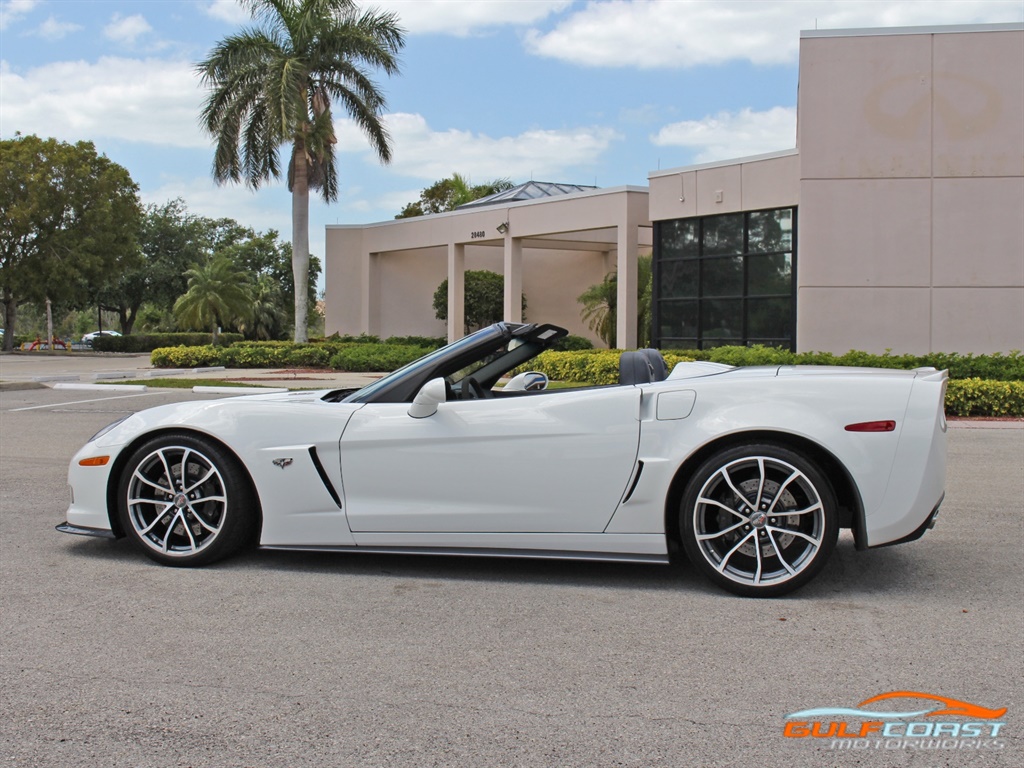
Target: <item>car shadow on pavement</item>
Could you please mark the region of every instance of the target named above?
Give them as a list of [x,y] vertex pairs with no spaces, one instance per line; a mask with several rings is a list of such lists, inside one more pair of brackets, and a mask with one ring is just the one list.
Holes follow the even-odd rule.
[[[378,577],[386,579],[557,585],[577,587],[726,594],[697,574],[681,552],[674,552],[669,565],[502,557],[467,557],[448,555],[385,554],[366,552],[310,552],[255,549],[206,567],[217,571],[309,573],[329,577]],[[856,599],[882,595],[926,595],[949,586],[936,585],[936,576],[941,573],[941,562],[933,562],[935,551],[913,546],[856,551],[851,537],[842,537],[826,566],[809,584],[783,599]],[[80,538],[66,543],[68,553],[84,558],[165,568],[148,560],[126,540],[108,541]]]
[[[584,587],[706,591],[713,588],[699,580],[683,556],[673,557],[669,565],[571,560],[560,560],[502,557],[469,557],[446,555],[385,554],[366,552],[310,552],[255,549],[205,567],[219,571],[277,571],[341,577],[350,576],[378,576],[383,578],[535,584],[555,584]],[[125,539],[115,541],[80,538],[65,544],[70,555],[114,562],[134,562],[160,568],[166,567],[150,561]]]

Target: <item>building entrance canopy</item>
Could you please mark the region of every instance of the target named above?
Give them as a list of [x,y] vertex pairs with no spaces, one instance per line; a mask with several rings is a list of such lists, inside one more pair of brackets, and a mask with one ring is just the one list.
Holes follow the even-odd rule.
[[609,189],[589,189],[526,200],[508,200],[510,189],[488,204],[471,204],[452,212],[360,226],[331,226],[327,227],[326,297],[328,333],[390,335],[441,335],[446,332],[434,315],[432,304],[434,290],[446,278],[449,286],[447,338],[461,338],[465,328],[464,274],[467,269],[489,269],[504,275],[504,321],[520,322],[524,319],[520,296],[526,295],[529,317],[561,324],[574,333],[594,338],[581,319],[576,297],[611,271],[618,273],[616,344],[621,348],[636,347],[637,258],[640,250],[649,251],[652,239],[646,187],[620,187]]

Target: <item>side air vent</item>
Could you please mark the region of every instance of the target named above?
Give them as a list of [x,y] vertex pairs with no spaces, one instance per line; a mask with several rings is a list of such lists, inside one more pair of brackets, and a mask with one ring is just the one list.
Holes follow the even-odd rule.
[[342,508],[341,500],[337,491],[331,482],[322,464],[315,447],[310,447],[309,452],[311,460],[323,484],[339,509]]
[[632,482],[622,502],[623,504],[627,503],[633,494],[641,476],[644,466],[643,461],[638,461],[636,471]]

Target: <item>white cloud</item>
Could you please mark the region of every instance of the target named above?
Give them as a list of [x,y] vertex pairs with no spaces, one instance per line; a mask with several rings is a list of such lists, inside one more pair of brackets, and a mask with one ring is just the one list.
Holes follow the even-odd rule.
[[9,25],[18,21],[32,11],[38,4],[37,0],[6,0],[0,3],[0,30],[6,29]]
[[232,25],[240,25],[250,21],[252,16],[234,0],[214,0],[203,6],[204,12],[209,16]]
[[[13,71],[5,61],[0,68],[0,101],[5,136],[17,131],[53,136],[66,141],[107,138],[145,144],[186,148],[210,148],[213,142],[202,132],[197,121],[205,94],[189,62],[105,57],[94,63],[77,61],[49,64],[21,73]],[[611,128],[581,127],[563,130],[534,129],[515,136],[492,137],[460,129],[433,131],[422,116],[398,113],[386,117],[396,153],[390,168],[393,173],[433,181],[456,171],[481,179],[509,176],[516,178],[559,178],[567,171],[593,164],[619,136]],[[349,119],[338,120],[339,151],[363,153],[372,158],[366,138]]]
[[112,17],[110,22],[103,30],[105,37],[113,41],[128,45],[134,45],[140,36],[152,31],[152,28],[142,15],[138,14],[126,17],[116,13]]
[[397,14],[401,25],[411,34],[427,34],[434,33],[464,36],[480,33],[503,25],[520,26],[537,23],[549,16],[571,6],[571,0],[489,0],[485,2],[478,0],[378,0],[367,4]]
[[0,108],[5,136],[17,131],[55,137],[64,141],[90,140],[106,137],[147,144],[181,147],[209,147],[210,143],[200,130],[198,120],[203,94],[190,62],[105,57],[94,63],[74,61],[49,64],[16,74],[5,61],[0,66]]
[[261,232],[274,228],[285,237],[290,239],[291,227],[290,197],[282,181],[272,182],[255,192],[241,184],[217,185],[210,175],[199,177],[189,178],[165,176],[160,185],[154,189],[142,190],[140,195],[144,203],[161,205],[176,198],[184,199],[191,213],[210,218],[228,217]]
[[800,30],[1021,21],[1024,17],[1024,5],[1018,0],[891,0],[791,0],[787,2],[751,2],[747,0],[612,0],[605,2],[591,2],[546,33],[532,28],[523,38],[528,52],[587,66],[651,68],[666,68],[718,64],[733,60],[746,60],[758,65],[791,63],[797,59]]
[[[549,16],[571,6],[573,0],[442,0],[371,0],[358,3],[361,9],[375,8],[387,12],[393,12],[398,16],[400,25],[410,34],[445,34],[463,37],[489,31],[499,26],[524,26],[537,23]],[[212,18],[237,26],[251,22],[250,14],[234,0],[214,0],[203,5],[204,12]]]
[[[613,129],[601,127],[586,127],[564,130],[533,129],[515,136],[494,137],[456,129],[433,131],[421,115],[397,113],[387,116],[386,121],[393,140],[394,156],[390,167],[398,174],[433,181],[457,172],[482,180],[502,177],[521,178],[559,178],[567,171],[591,165],[620,137]],[[344,151],[368,151],[366,139],[352,122],[345,119],[338,124],[339,150]]]
[[696,120],[682,121],[664,126],[650,140],[657,146],[687,147],[695,151],[693,160],[697,163],[710,162],[794,148],[796,141],[796,109],[792,107],[775,107],[767,111],[757,112],[747,108],[735,113],[723,112]]
[[82,27],[78,24],[67,22],[60,22],[52,15],[38,27],[36,33],[42,38],[53,41],[61,39],[73,32],[80,30]]

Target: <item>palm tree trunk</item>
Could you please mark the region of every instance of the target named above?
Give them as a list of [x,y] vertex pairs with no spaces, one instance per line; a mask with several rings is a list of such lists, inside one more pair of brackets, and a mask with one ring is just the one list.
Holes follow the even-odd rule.
[[298,140],[293,149],[294,176],[292,190],[292,261],[295,299],[294,342],[307,342],[309,252],[309,200],[308,167],[304,146]]

